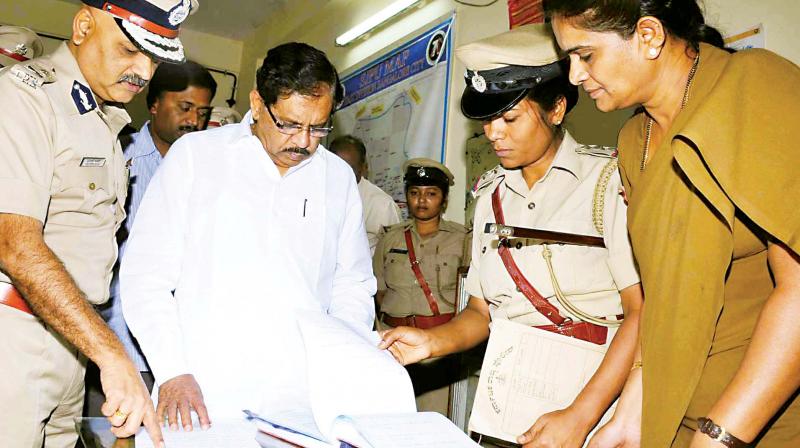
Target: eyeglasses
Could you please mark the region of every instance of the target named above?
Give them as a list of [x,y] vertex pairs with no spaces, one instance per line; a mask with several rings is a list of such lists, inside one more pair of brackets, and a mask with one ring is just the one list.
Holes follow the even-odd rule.
[[333,126],[308,126],[291,123],[285,123],[277,119],[270,109],[269,105],[265,105],[266,108],[278,131],[285,135],[295,135],[299,134],[307,129],[309,133],[312,137],[319,138],[325,137],[333,130]]

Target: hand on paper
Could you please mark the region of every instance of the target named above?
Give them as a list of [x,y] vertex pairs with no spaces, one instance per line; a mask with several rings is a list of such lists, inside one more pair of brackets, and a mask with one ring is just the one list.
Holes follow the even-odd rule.
[[591,429],[591,424],[576,410],[570,407],[565,409],[552,412],[542,415],[531,427],[528,431],[518,437],[517,442],[523,445],[523,448],[548,448],[552,447],[567,448],[578,448],[582,447],[586,437]]
[[101,412],[107,417],[112,426],[111,431],[116,437],[121,438],[129,437],[135,434],[143,422],[154,446],[159,447],[163,446],[163,438],[150,397],[139,373],[127,357],[122,357],[99,365],[101,383],[106,399],[101,408]]
[[178,430],[178,413],[184,430],[189,431],[193,430],[190,410],[194,410],[198,417],[202,429],[208,429],[211,424],[200,387],[191,374],[184,374],[171,379],[159,386],[159,397],[157,409],[157,415],[158,421],[163,423],[166,414],[170,430]]
[[401,326],[380,333],[382,339],[378,347],[381,349],[388,349],[398,362],[404,365],[412,364],[431,357],[431,339],[426,331],[417,328]]

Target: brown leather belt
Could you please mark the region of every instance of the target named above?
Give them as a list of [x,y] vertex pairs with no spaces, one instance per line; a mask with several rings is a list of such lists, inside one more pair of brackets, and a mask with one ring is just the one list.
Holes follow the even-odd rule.
[[[600,345],[604,345],[607,341],[608,333],[608,327],[598,325],[587,322],[582,322],[574,323],[574,322],[559,326],[555,325],[533,326],[536,328],[579,339],[592,343]],[[624,315],[620,314],[615,316],[617,320],[624,319]]]
[[0,283],[0,304],[6,305],[31,315],[35,315],[26,302],[13,285],[6,283]]
[[394,317],[383,313],[381,320],[388,325],[393,327],[404,326],[408,326],[423,329],[431,328],[445,323],[449,321],[453,318],[455,313],[446,313],[433,316],[424,316],[414,315],[402,317]]
[[555,325],[535,326],[535,328],[571,337],[600,345],[606,344],[608,329],[609,328],[586,322],[572,322],[561,326]]

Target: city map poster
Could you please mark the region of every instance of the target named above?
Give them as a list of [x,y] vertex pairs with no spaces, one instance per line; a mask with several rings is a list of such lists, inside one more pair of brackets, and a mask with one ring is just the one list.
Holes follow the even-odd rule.
[[443,162],[447,117],[448,85],[451,55],[451,26],[455,18],[451,17],[344,78],[345,95],[341,108],[336,112],[334,125],[337,135],[351,134],[363,140],[367,149],[368,179],[392,196],[404,210],[405,206],[402,165],[408,159],[422,156]]

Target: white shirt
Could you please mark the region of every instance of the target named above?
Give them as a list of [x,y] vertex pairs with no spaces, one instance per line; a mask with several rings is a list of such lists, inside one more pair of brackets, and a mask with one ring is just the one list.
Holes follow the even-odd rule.
[[[498,166],[479,181],[474,221],[476,229],[484,229],[486,223],[496,223],[492,209],[492,193],[498,185],[506,225],[516,226],[603,237],[606,248],[556,244],[550,244],[553,268],[560,287],[571,302],[584,312],[599,317],[615,316],[622,313],[619,291],[640,281],[634,262],[626,225],[626,206],[620,193],[621,180],[615,167],[610,174],[605,190],[601,191],[603,235],[596,229],[593,220],[594,197],[598,181],[611,158],[579,153],[586,149],[566,133],[552,164],[542,178],[529,189],[520,170],[507,170]],[[550,325],[550,321],[536,310],[519,290],[507,271],[498,253],[498,237],[481,232],[473,236],[472,257],[465,288],[469,294],[488,301],[493,318],[502,318],[528,325]],[[562,307],[555,298],[550,272],[542,255],[543,247],[538,241],[515,237],[511,242],[511,254],[523,275],[549,302],[557,307],[561,315],[579,321]]]
[[180,374],[192,373],[198,382],[211,416],[240,416],[242,408],[273,410],[307,403],[305,355],[294,315],[298,310],[321,310],[369,331],[375,318],[372,296],[376,289],[362,218],[362,207],[350,166],[320,146],[313,156],[281,175],[249,127],[249,116],[242,123],[186,135],[174,143],[150,184],[138,211],[121,268],[121,294],[125,317],[134,336],[138,339],[158,385]]
[[370,248],[373,255],[378,241],[378,234],[382,227],[396,224],[402,221],[400,210],[393,198],[368,180],[363,176],[358,184],[358,190],[363,203],[364,213],[364,221]]

